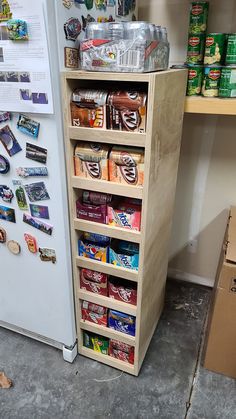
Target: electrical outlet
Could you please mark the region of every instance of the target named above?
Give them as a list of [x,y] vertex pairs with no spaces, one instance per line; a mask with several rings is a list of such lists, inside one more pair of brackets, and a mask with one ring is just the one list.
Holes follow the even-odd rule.
[[197,239],[192,239],[194,240],[190,240],[188,243],[188,252],[191,253],[195,254],[197,251],[197,247],[198,243]]

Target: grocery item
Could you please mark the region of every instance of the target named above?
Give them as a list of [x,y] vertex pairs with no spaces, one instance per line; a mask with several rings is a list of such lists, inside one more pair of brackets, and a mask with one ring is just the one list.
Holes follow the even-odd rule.
[[125,362],[127,362],[131,364],[134,364],[134,347],[119,341],[112,339],[111,339],[109,343],[109,354],[110,356]]
[[210,65],[215,64],[223,64],[224,60],[225,52],[226,34],[222,33],[210,33],[206,38],[206,42],[204,60],[204,64]]
[[88,321],[102,326],[107,326],[107,308],[96,304],[90,303],[86,301],[83,301],[81,307],[82,318],[84,321]]
[[109,94],[107,100],[107,128],[109,129],[125,131],[138,132],[145,133],[146,125],[147,103],[147,94],[142,92],[134,91],[114,91]]
[[93,334],[93,333],[83,331],[83,345],[87,348],[91,349],[97,352],[101,353],[105,355],[108,355],[109,343],[109,339],[102,336]]
[[88,191],[83,191],[83,193],[82,198],[84,203],[91,204],[99,205],[109,203],[112,201],[112,195],[98,192]]
[[108,319],[108,327],[123,333],[133,336],[135,336],[135,322],[136,320],[134,316],[128,315],[124,313],[122,313],[118,311],[113,310],[109,310]]
[[131,204],[122,200],[121,202],[109,204],[107,208],[107,218],[108,224],[114,226],[118,227],[122,227],[133,230],[140,231],[141,219],[141,205]]
[[108,281],[108,277],[106,274],[95,271],[93,271],[86,269],[81,269],[80,272],[80,288],[90,292],[99,294],[107,297],[108,291],[107,285]]
[[96,243],[89,241],[82,237],[78,242],[78,246],[79,256],[82,256],[86,258],[98,260],[104,262],[108,262],[108,255],[109,250],[108,245],[99,243],[100,242]]
[[118,183],[140,186],[144,184],[144,150],[139,148],[135,148],[120,146],[114,146],[110,154],[109,159],[109,180]]
[[96,243],[108,245],[110,241],[110,238],[107,236],[102,235],[94,233],[84,232],[83,237],[88,241],[93,242],[91,243]]
[[76,208],[77,218],[81,219],[88,220],[99,223],[106,224],[107,220],[107,205],[96,205],[83,203],[81,199],[76,200]]
[[236,97],[236,66],[227,66],[222,68],[220,83],[219,93],[219,97],[225,98]]
[[236,65],[236,33],[231,33],[233,34],[229,34],[227,40],[226,56],[225,63],[227,65]]
[[[109,248],[109,261],[111,264],[129,269],[138,270],[139,260],[139,249],[138,244],[135,249],[133,247],[133,251],[126,249],[122,246],[123,241],[121,242],[114,240]],[[133,242],[132,245],[134,245]]]
[[202,95],[205,97],[218,97],[219,95],[219,91],[221,72],[221,67],[213,66],[206,66],[208,67],[204,67],[204,71],[202,89]]
[[191,3],[190,10],[190,18],[189,29],[189,33],[194,34],[196,34],[205,33],[207,28],[208,15],[209,7],[209,2],[207,1],[194,1]]
[[75,164],[75,175],[86,178],[104,180],[108,180],[108,158],[109,146],[104,144],[85,142],[79,142],[75,148],[74,160]]
[[203,74],[203,66],[201,65],[189,65],[188,73],[187,92],[187,96],[196,96],[201,94],[201,90]]
[[137,303],[137,286],[125,280],[111,277],[109,280],[108,285],[108,293],[109,297],[119,301],[125,302],[129,304],[136,305]]
[[157,26],[144,22],[139,22],[125,22],[119,23],[113,22],[96,24],[96,22],[89,23],[86,28],[85,40],[81,42],[80,47],[82,69],[87,70],[99,71],[128,72],[146,72],[167,69],[169,60],[169,46],[166,28],[159,29]]
[[187,59],[187,63],[198,64],[202,64],[204,55],[205,43],[205,34],[198,34],[196,35],[190,34],[188,40]]
[[72,124],[74,126],[80,127],[99,128],[106,128],[106,109],[107,91],[103,90],[80,89],[76,89],[72,94],[71,110]]

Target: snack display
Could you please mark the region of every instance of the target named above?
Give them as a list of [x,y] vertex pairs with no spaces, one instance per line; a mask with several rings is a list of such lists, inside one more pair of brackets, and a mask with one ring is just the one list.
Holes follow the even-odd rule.
[[140,186],[144,184],[144,149],[135,148],[120,146],[114,146],[110,154],[109,159],[109,180],[118,183]]
[[83,345],[87,348],[91,349],[97,352],[101,353],[105,355],[108,355],[109,343],[109,339],[102,336],[93,334],[93,333],[83,331]]
[[133,336],[135,336],[135,328],[136,330],[135,323],[135,317],[118,311],[113,310],[109,310],[108,319],[108,327],[123,333]]
[[86,26],[85,40],[80,43],[81,67],[85,70],[123,72],[147,72],[159,70],[165,70],[168,68],[169,56],[169,46],[166,29],[144,22],[137,22],[125,22],[115,23],[117,22],[101,23],[91,22]]
[[106,128],[106,103],[108,92],[104,90],[78,89],[76,89],[72,95],[71,109],[72,125],[78,127],[101,128]]
[[109,346],[109,354],[110,356],[125,362],[127,362],[131,364],[134,364],[134,347],[119,341],[112,339],[110,339]]
[[102,326],[107,326],[107,308],[85,301],[83,301],[81,307],[82,318],[84,321],[88,321]]
[[[138,270],[139,260],[139,246],[133,243],[132,243],[121,241],[114,240],[111,245],[109,249],[109,261],[111,264],[129,269]],[[130,250],[126,245],[126,244],[131,245]]]
[[108,295],[110,298],[114,298],[116,300],[128,303],[128,304],[137,305],[137,286],[134,284],[132,284],[128,281],[122,279],[110,277],[108,284]]
[[100,295],[107,296],[108,292],[108,277],[106,274],[95,271],[93,271],[86,269],[81,269],[80,272],[80,288],[93,293],[100,294]]
[[74,160],[75,164],[75,175],[81,177],[93,179],[108,180],[108,158],[109,146],[97,143],[93,143],[79,142],[75,148]]
[[102,241],[95,241],[84,238],[87,236],[83,236],[78,242],[78,250],[79,256],[82,256],[87,258],[92,259],[98,260],[102,262],[108,262],[109,250],[108,243],[109,245],[110,240],[108,237],[106,242],[105,240]]
[[140,231],[141,223],[141,205],[135,204],[130,203],[125,201],[120,201],[122,202],[108,204],[107,211],[107,216],[108,224],[112,226],[121,227],[138,231]]

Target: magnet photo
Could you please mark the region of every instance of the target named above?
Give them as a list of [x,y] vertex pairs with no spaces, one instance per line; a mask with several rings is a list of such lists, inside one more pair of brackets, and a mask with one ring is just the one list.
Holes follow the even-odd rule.
[[7,125],[0,129],[0,141],[6,150],[10,157],[11,157],[22,150],[22,149],[15,137],[13,133],[8,125]]
[[64,27],[65,35],[67,40],[76,41],[77,38],[81,32],[82,26],[81,28],[81,24],[78,18],[70,18],[65,22]]
[[11,119],[11,115],[10,112],[6,112],[0,111],[0,123],[3,122],[9,121]]
[[66,47],[64,48],[65,58],[65,67],[68,68],[73,68],[77,69],[79,64],[79,53],[78,49],[74,48]]
[[15,194],[18,206],[20,210],[27,210],[28,208],[28,204],[26,198],[25,192],[23,186],[22,181],[14,179],[13,178],[12,182],[15,188]]
[[46,262],[52,262],[53,264],[56,263],[56,253],[54,249],[43,248],[39,248],[40,257],[41,261]]
[[45,219],[49,219],[49,211],[47,206],[36,205],[34,204],[30,204],[30,210],[31,214],[33,217]]
[[6,236],[7,238],[6,230],[1,227],[0,228],[0,243],[6,243]]
[[46,164],[47,160],[47,149],[34,145],[35,144],[26,143],[26,158],[36,161],[41,163]]
[[37,138],[39,134],[39,131],[40,123],[37,122],[29,118],[24,115],[20,114],[19,117],[17,124],[17,128],[23,133],[35,138]]
[[22,167],[18,167],[16,170],[17,175],[23,178],[32,177],[47,177],[48,175],[48,171],[47,167],[30,167],[26,168]]
[[19,19],[9,19],[7,23],[8,34],[9,40],[17,41],[18,40],[28,40],[29,38],[28,34],[28,30],[26,21]]
[[11,222],[15,223],[16,221],[15,214],[15,210],[12,208],[11,208],[4,206],[0,205],[0,219]]
[[51,199],[48,193],[44,182],[37,182],[32,184],[24,185],[24,189],[25,188],[27,194],[30,201],[33,202]]
[[42,232],[51,236],[52,235],[53,227],[54,226],[45,223],[27,214],[23,214],[23,222],[37,229]]
[[0,155],[0,174],[5,174],[9,172],[10,168],[10,164],[9,162],[4,156]]
[[36,254],[38,251],[37,242],[36,238],[31,235],[27,233],[25,233],[24,236],[24,238],[26,242],[28,249],[31,253]]
[[13,192],[8,186],[4,185],[0,185],[0,196],[4,202],[11,203],[12,200],[14,196]]

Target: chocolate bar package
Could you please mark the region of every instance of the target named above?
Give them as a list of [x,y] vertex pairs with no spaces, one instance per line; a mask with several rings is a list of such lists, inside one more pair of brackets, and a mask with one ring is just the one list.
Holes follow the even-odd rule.
[[108,277],[106,274],[95,271],[93,271],[86,269],[81,269],[80,272],[80,288],[93,293],[99,294],[105,296],[107,296],[108,292],[107,285],[108,281]]
[[109,354],[110,356],[125,362],[127,362],[131,364],[134,364],[134,347],[131,346],[122,342],[111,339],[109,343]]
[[123,333],[133,336],[135,336],[135,317],[130,315],[113,310],[109,310],[108,319],[108,327]]
[[91,179],[104,180],[108,180],[108,158],[109,146],[96,143],[90,143],[82,142],[78,143],[75,149],[74,159],[75,165],[75,175],[81,177]]
[[[123,267],[129,269],[138,270],[139,262],[139,249],[137,244],[137,250],[136,248],[132,250],[131,249],[126,249],[122,247],[122,243],[116,240],[113,240],[110,247],[109,248],[109,263],[114,264],[112,265]],[[135,245],[134,243],[130,243],[130,245]],[[125,242],[123,243],[127,243],[129,242]]]
[[106,129],[106,108],[107,92],[103,90],[80,89],[76,89],[72,95],[71,109],[72,125],[78,127],[97,128]]
[[83,301],[81,306],[82,318],[84,321],[88,321],[102,326],[107,326],[107,308],[85,301]]
[[83,239],[78,240],[78,248],[79,256],[83,256],[83,257],[104,262],[108,262],[109,254],[109,247],[107,246],[96,244]]
[[122,201],[116,204],[109,204],[107,207],[107,216],[108,224],[112,226],[119,227],[140,231],[141,223],[141,205],[131,204],[125,201],[123,203]]
[[108,95],[107,104],[107,129],[144,133],[146,129],[147,101],[147,94],[134,91],[113,91]]
[[96,205],[83,203],[81,199],[78,199],[76,203],[76,208],[77,218],[81,219],[88,220],[99,223],[106,224],[107,220],[107,205]]
[[120,146],[114,146],[110,154],[109,159],[109,179],[114,182],[119,183],[138,186],[142,186],[144,182],[144,150],[140,148],[135,148]]
[[88,348],[100,353],[107,355],[108,355],[109,345],[109,339],[102,336],[93,334],[93,333],[83,331],[83,345]]
[[125,280],[111,277],[109,280],[108,285],[108,295],[109,297],[119,301],[125,302],[133,305],[137,305],[137,286],[134,284],[131,285],[131,283]]

